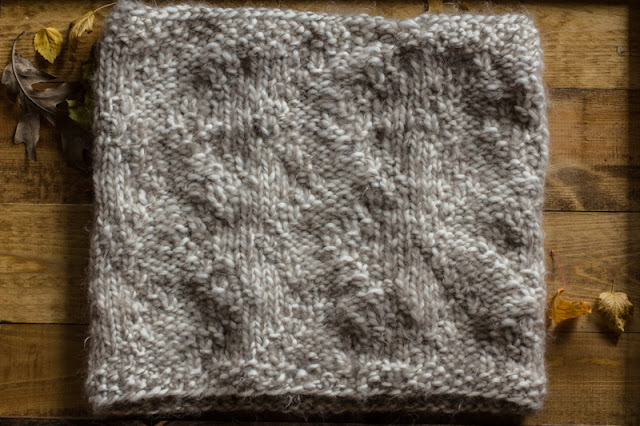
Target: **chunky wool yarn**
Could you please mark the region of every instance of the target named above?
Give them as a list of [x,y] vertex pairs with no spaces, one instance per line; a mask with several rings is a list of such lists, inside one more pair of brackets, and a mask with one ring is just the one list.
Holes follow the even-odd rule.
[[90,267],[91,334],[86,391],[97,413],[182,413],[240,409],[315,412],[402,410],[527,412],[541,408],[545,392],[544,345],[545,264],[541,223],[544,176],[548,158],[548,137],[539,35],[527,16],[425,15],[400,21],[364,15],[353,16],[266,9],[225,9],[196,5],[149,6],[129,1],[119,3],[107,20],[99,48],[95,92],[94,156],[95,214]]

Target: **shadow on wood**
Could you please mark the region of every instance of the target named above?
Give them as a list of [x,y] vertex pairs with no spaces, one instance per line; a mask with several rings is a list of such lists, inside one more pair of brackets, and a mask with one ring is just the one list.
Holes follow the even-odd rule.
[[[629,380],[625,382],[624,399],[622,405],[626,424],[640,424],[640,406],[638,402],[638,383],[640,383],[640,366],[637,362],[637,358],[631,351],[627,351],[625,358],[625,371]],[[630,1],[629,5],[628,20],[629,38],[628,42],[629,52],[627,56],[628,61],[629,85],[635,88],[640,87],[640,27],[638,23],[640,19],[640,6],[638,2]],[[629,125],[629,135],[628,140],[629,148],[640,143],[640,90],[631,90],[629,98],[629,115],[628,119]],[[634,242],[640,241],[640,233],[631,221],[627,223],[627,257],[630,264],[636,266],[640,265],[640,252],[630,250]],[[638,169],[628,168],[628,180],[632,197],[640,199],[640,181]],[[627,287],[640,285],[639,274],[625,274],[624,281]],[[618,341],[616,341],[616,348],[619,348]],[[620,291],[629,291],[624,288]],[[629,338],[624,335],[620,338]]]

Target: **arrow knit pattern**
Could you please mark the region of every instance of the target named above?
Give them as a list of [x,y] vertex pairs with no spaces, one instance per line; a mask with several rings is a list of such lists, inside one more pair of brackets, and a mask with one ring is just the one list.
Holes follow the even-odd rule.
[[119,3],[109,17],[99,46],[95,93],[95,226],[92,234],[90,275],[91,335],[86,390],[96,413],[195,413],[207,410],[263,409],[309,413],[320,412],[402,410],[525,412],[540,409],[545,393],[544,272],[542,217],[543,184],[548,158],[548,133],[541,73],[543,65],[538,33],[528,16],[426,15],[400,21],[364,15],[354,16],[267,9],[225,9],[194,5],[151,6],[129,1]]

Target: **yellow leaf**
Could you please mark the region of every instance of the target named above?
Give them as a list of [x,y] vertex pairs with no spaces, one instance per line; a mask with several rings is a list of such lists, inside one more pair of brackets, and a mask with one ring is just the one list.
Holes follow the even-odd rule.
[[633,315],[633,305],[629,300],[627,294],[622,292],[603,292],[598,297],[596,301],[596,309],[602,313],[606,324],[618,334],[623,333],[627,320]]
[[78,44],[79,39],[85,32],[90,33],[93,29],[94,22],[95,16],[95,11],[89,11],[82,16],[71,23],[71,28],[69,32],[69,44],[71,53],[75,56],[75,54]]
[[48,28],[43,28],[37,32],[34,38],[34,46],[36,51],[42,55],[45,59],[52,64],[60,53],[63,41],[62,35],[60,33],[57,29],[50,27]]
[[561,298],[560,295],[565,291],[561,287],[552,298],[550,304],[549,314],[551,318],[556,324],[568,319],[575,318],[586,313],[591,313],[591,307],[586,301],[579,301],[569,302]]

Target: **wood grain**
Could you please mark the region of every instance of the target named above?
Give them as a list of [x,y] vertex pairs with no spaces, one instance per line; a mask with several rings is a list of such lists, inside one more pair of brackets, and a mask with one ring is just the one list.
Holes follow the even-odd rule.
[[[632,424],[639,420],[639,406],[635,403],[640,392],[640,351],[635,350],[640,344],[640,333],[625,334],[615,343],[606,334],[576,332],[561,336],[550,345],[547,358],[549,381],[549,393],[543,410],[537,415],[523,419],[525,424],[553,423]],[[85,352],[83,348],[86,331],[86,326],[34,325],[0,325],[0,372],[0,416],[61,416],[84,417],[90,415],[82,393],[82,368]],[[431,421],[432,416],[395,416],[396,423]],[[255,415],[237,419],[281,421],[284,416],[269,414],[267,420]],[[346,417],[343,421],[372,421],[375,417]],[[222,419],[230,420],[228,415]]]
[[[640,144],[635,143],[640,137],[640,122],[629,119],[640,114],[640,91],[557,89],[549,91],[549,119],[551,160],[547,176],[545,210],[585,211],[640,211]],[[12,144],[13,131],[17,123],[17,113],[9,102],[0,103],[0,167],[3,171],[4,184],[0,194],[0,202],[57,203],[90,203],[92,199],[90,174],[70,167],[65,164],[54,129],[49,126],[44,127],[38,147],[38,162],[28,160],[23,146]]]
[[[626,292],[634,305],[640,304],[640,213],[575,213],[549,212],[544,215],[545,246],[547,266],[547,284],[548,300],[562,285],[562,277],[550,255],[552,249],[563,269],[566,281],[566,289],[563,297],[568,300],[584,300],[593,305],[599,293],[610,290],[611,281],[604,271],[606,268],[616,279],[616,290]],[[564,322],[556,331],[561,332],[586,331],[593,332],[607,332],[599,313],[593,312],[577,319]],[[640,325],[638,320],[630,322],[627,331],[632,332],[640,332]]]
[[[640,127],[634,118],[640,111],[640,92],[621,90],[550,90],[551,163],[547,184],[546,209],[576,211],[640,211],[640,145],[633,143],[640,135]],[[623,65],[628,62],[608,63],[605,70],[597,70],[604,54],[579,37],[588,36],[599,43],[619,32],[629,35],[625,20],[629,17],[627,4],[575,3],[571,7],[523,2],[486,3],[468,2],[471,10],[485,12],[527,11],[534,16],[546,42],[547,84],[553,88],[554,75],[561,74],[560,80],[574,82],[576,74],[583,78],[591,72],[600,72],[599,81],[620,73],[635,78]],[[5,180],[0,195],[0,202],[55,203],[91,203],[91,175],[66,166],[60,151],[59,136],[49,124],[44,125],[38,149],[39,161],[29,162],[23,146],[12,145],[12,139],[18,116],[16,105],[9,101],[3,88],[0,106],[0,164]],[[372,2],[364,0],[330,3],[323,0],[247,3],[253,6],[278,6],[317,11],[379,14],[399,19],[420,14],[425,8],[425,2],[411,0]],[[49,24],[62,29],[78,14],[79,2],[57,1],[54,15],[22,2],[9,1],[2,4],[2,25],[0,33],[0,58],[8,59],[11,42],[10,36],[30,22],[22,20],[25,15],[38,20],[51,20]],[[71,80],[79,79],[80,63],[69,61],[66,48],[61,59],[52,65],[36,57],[29,37],[20,38],[19,47],[22,53],[43,69]],[[568,62],[567,56],[556,52],[571,45],[570,64],[588,60],[588,70],[578,69],[567,70],[564,75],[555,68]],[[80,47],[80,57],[86,59],[89,46],[98,38],[102,18],[98,17],[95,31],[88,35]],[[455,11],[460,5],[432,1],[430,12]],[[87,9],[98,7],[101,3],[88,1],[81,4]],[[228,6],[241,4],[230,2],[218,4]],[[603,87],[617,87],[621,85],[602,84]]]
[[[0,239],[3,243],[0,249],[0,289],[4,297],[0,300],[0,321],[22,323],[63,323],[78,324],[87,322],[85,269],[87,264],[89,227],[92,214],[92,205],[0,204]],[[567,282],[566,299],[578,298],[593,302],[599,293],[608,289],[610,282],[604,272],[605,268],[617,278],[617,289],[628,293],[632,303],[640,305],[640,213],[575,213],[549,212],[544,215],[545,249],[548,254],[553,249],[564,269]],[[566,324],[559,332],[574,330],[596,332],[606,332],[596,313]],[[550,295],[562,285],[560,274],[548,256],[548,286]],[[639,321],[631,321],[628,331],[640,331]]]
[[557,423],[610,424],[636,424],[640,419],[640,407],[637,403],[640,392],[640,353],[637,349],[640,345],[640,334],[636,333],[624,335],[617,341],[609,339],[608,335],[575,332],[566,334],[549,341],[549,349],[546,357],[549,381],[548,386],[549,390],[544,409],[540,414],[526,419],[525,424]]
[[640,112],[640,91],[599,90],[568,90],[552,90],[549,95],[549,109],[550,151],[551,155],[546,184],[545,209],[575,211],[640,211],[640,145],[636,143],[640,135],[640,125],[636,118]]
[[86,326],[31,325],[0,324],[0,390],[0,416],[31,416],[46,417],[87,415],[86,404],[82,391],[82,372],[84,364],[84,342],[87,332]]
[[[640,56],[639,5],[629,1],[504,1],[466,0],[470,12],[522,12],[530,14],[539,28],[545,53],[545,83],[549,88],[549,125],[551,136],[551,162],[547,176],[545,207],[545,252],[555,251],[567,278],[566,299],[591,301],[611,284],[603,269],[616,276],[616,289],[627,292],[636,309],[640,301],[640,212],[640,189]],[[43,122],[37,162],[28,161],[23,147],[11,144],[18,111],[1,88],[0,97],[0,248],[0,416],[86,418],[90,415],[81,389],[87,331],[86,277],[88,234],[92,213],[91,175],[66,166],[61,156],[59,139],[53,127]],[[549,393],[543,412],[523,419],[523,423],[640,424],[640,323],[633,318],[626,333],[616,340],[594,313],[549,329],[547,354]],[[25,20],[26,16],[58,29],[65,35],[70,21],[109,1],[79,0],[32,1],[4,0],[0,3],[0,61],[6,65],[14,37],[23,30],[29,31],[18,41],[18,51],[41,69],[69,82],[80,80],[81,63],[71,61],[65,44],[61,59],[51,65],[35,55],[31,42],[38,26]],[[429,13],[459,13],[461,2],[436,0],[273,0],[248,2],[243,1],[209,1],[218,6],[282,7],[323,12],[366,13],[400,19],[417,16],[429,9]],[[344,416],[316,421],[412,423],[428,422],[513,424],[517,419],[462,414],[451,419],[428,416]],[[208,421],[256,420],[283,422],[307,420],[275,415],[256,415],[213,414]],[[79,51],[81,61],[89,57],[89,47],[98,39],[106,10],[96,19],[96,30],[82,39]],[[560,274],[547,255],[549,296],[562,285]],[[159,422],[167,425],[191,422]]]
[[14,103],[7,100],[3,86],[0,90],[0,168],[3,182],[0,191],[0,202],[7,203],[23,202],[30,203],[80,203],[84,204],[92,202],[92,181],[90,173],[69,166],[64,160],[58,134],[46,120],[42,120],[41,126],[40,139],[37,145],[37,161],[30,160],[26,153],[24,145],[16,145],[12,142],[18,118],[18,112]]
[[83,323],[87,322],[86,301],[85,271],[88,255],[88,227],[90,223],[92,209],[90,205],[50,205],[0,204],[0,293],[0,322],[61,323]]
[[[569,7],[565,3],[526,1],[487,2],[482,0],[466,1],[471,11],[491,13],[522,12],[532,15],[540,31],[545,51],[546,72],[544,76],[546,84],[552,88],[597,88],[640,89],[640,70],[638,57],[632,54],[639,46],[630,44],[629,8],[631,3],[623,2],[572,1]],[[16,0],[5,0],[2,4],[2,26],[0,30],[0,63],[7,63],[10,55],[11,41],[23,30],[30,31],[19,41],[18,49],[21,54],[49,72],[67,79],[79,80],[81,73],[79,64],[65,60],[56,61],[52,66],[34,54],[30,41],[39,26],[24,20],[25,16],[59,29],[65,35],[70,22],[87,11],[103,5],[105,1],[89,1],[57,0],[55,9],[43,7],[44,1],[27,2]],[[424,12],[431,3],[431,13],[443,11],[441,4],[445,4],[447,12],[459,12],[458,2],[411,0],[375,1],[371,0],[346,0],[331,2],[324,0],[295,0],[229,1],[208,1],[212,5],[228,7],[277,7],[324,12],[365,13],[399,19],[414,17]],[[108,12],[104,10],[99,13],[95,31],[82,41],[80,59],[88,57],[88,46],[98,38],[103,19]],[[66,47],[61,58],[66,59]],[[622,54],[618,54],[618,46],[622,49]]]
[[[565,88],[640,89],[640,59],[636,53],[640,47],[636,37],[631,37],[634,22],[630,19],[633,2],[619,1],[572,1],[568,2],[550,1],[497,1],[471,0],[466,2],[472,12],[501,13],[519,12],[531,15],[539,30],[545,55],[545,67],[544,80],[549,88]],[[449,7],[444,10],[448,12],[458,9],[456,2],[449,2]]]

